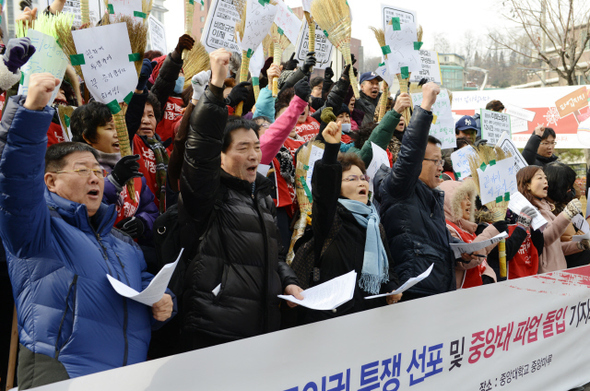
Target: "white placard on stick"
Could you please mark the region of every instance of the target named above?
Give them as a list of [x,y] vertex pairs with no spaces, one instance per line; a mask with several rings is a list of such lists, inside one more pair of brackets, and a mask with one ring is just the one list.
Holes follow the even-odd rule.
[[[50,73],[62,82],[68,64],[68,60],[62,49],[58,45],[54,37],[47,35],[35,30],[29,29],[27,35],[36,50],[33,56],[21,67],[21,71],[24,76],[21,80],[23,83],[19,84],[18,95],[27,95],[30,77],[34,73]],[[56,88],[53,92],[48,105],[52,104],[60,89]]]
[[282,0],[278,0],[278,7],[277,12],[275,18],[275,22],[287,37],[291,43],[295,44],[297,42],[302,24],[301,20],[296,16],[293,12]]
[[[314,69],[324,69],[330,66],[333,48],[334,48],[319,26],[315,23],[315,57],[317,61]],[[296,46],[295,57],[300,63],[304,62],[309,51],[309,26],[306,20],[302,24],[302,28]]]
[[516,170],[514,164],[514,157],[508,157],[508,158],[495,162],[489,165],[482,165],[482,167],[477,169],[479,178],[480,194],[481,201],[483,205],[494,201],[498,201],[500,196],[503,200],[510,200],[511,195],[518,191],[516,177]]
[[246,16],[246,20],[243,37],[240,42],[241,49],[248,52],[252,55],[253,53],[262,42],[263,40],[270,31],[276,15],[278,7],[269,3],[249,0],[247,3]]
[[109,17],[112,24],[117,16],[124,15],[133,17],[135,22],[143,22],[147,16],[142,10],[142,4],[143,0],[109,0]]
[[232,0],[212,0],[210,6],[205,26],[201,36],[201,41],[208,53],[220,48],[224,48],[229,51],[241,54],[241,49],[237,42],[235,35],[235,29],[236,23],[240,20],[240,16],[235,7]]
[[415,11],[408,10],[397,7],[382,4],[381,6],[382,24],[383,30],[386,31],[386,28],[390,23],[393,17],[399,17],[401,23],[413,23],[417,25],[417,19]]
[[265,61],[263,45],[259,45],[250,59],[249,68],[252,78],[259,78],[261,71],[264,66]]
[[451,158],[452,162],[453,170],[456,174],[458,180],[471,176],[470,164],[469,157],[478,155],[473,147],[469,145],[464,147],[459,149],[451,154]]
[[421,68],[420,51],[416,50],[417,36],[416,24],[409,22],[405,23],[401,22],[399,30],[392,25],[388,25],[385,31],[385,38],[386,46],[382,48],[383,54],[387,56],[390,71],[394,74],[403,73],[403,69],[406,68],[408,72],[419,72]]
[[[81,13],[81,0],[67,0],[63,6],[62,13],[70,13],[74,15],[74,19],[73,26],[78,27],[82,24]],[[104,4],[102,0],[88,0],[89,12],[89,19],[92,24],[96,24],[101,17],[102,17]],[[47,6],[50,6],[52,4],[53,0],[47,0]]]
[[137,73],[131,57],[132,53],[126,23],[118,23],[103,26],[71,31],[78,55],[69,57],[73,65],[80,64],[82,69],[86,86],[97,101],[107,104],[113,101],[122,102],[128,94],[135,90],[137,83]]
[[[431,126],[429,134],[440,140],[442,149],[452,148],[456,148],[456,139],[454,127],[455,123],[452,115],[451,106],[448,90],[444,89],[441,89],[436,101],[432,107],[432,111],[434,116]],[[421,104],[423,98],[422,93],[414,93],[411,95],[414,106]]]
[[163,24],[160,21],[150,14],[148,19],[149,29],[149,33],[151,49],[159,51],[165,55],[168,53],[167,49],[165,29]]
[[515,158],[515,168],[516,172],[528,165],[526,161],[523,157],[520,152],[515,145],[512,140],[506,132],[503,132],[497,144],[504,152],[509,153]]
[[438,53],[434,51],[420,50],[419,53],[421,70],[417,72],[413,72],[410,79],[411,82],[417,83],[421,81],[421,79],[426,78],[430,82],[434,82],[442,86],[442,79],[438,57]]
[[389,71],[387,65],[388,64],[384,62],[379,64],[379,67],[374,72],[378,75],[390,86],[393,84],[393,76]]
[[511,135],[511,126],[510,115],[489,110],[481,109],[480,119],[482,134],[482,138],[488,141],[488,144],[497,144],[503,132],[505,132],[509,135]]

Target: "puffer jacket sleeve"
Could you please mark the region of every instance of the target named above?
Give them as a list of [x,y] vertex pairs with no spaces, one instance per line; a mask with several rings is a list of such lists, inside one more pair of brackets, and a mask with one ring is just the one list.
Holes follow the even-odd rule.
[[287,110],[280,115],[277,119],[266,131],[260,138],[260,145],[262,153],[261,164],[270,164],[296,124],[299,116],[307,104],[304,100],[297,96],[295,96],[291,101]]
[[524,148],[522,152],[522,156],[529,165],[535,165],[536,161],[537,151],[542,139],[541,137],[535,134],[532,134]]
[[152,236],[152,231],[153,225],[156,219],[159,215],[159,211],[158,208],[154,202],[155,197],[151,190],[147,187],[146,181],[144,177],[141,178],[142,186],[140,196],[140,201],[139,206],[134,216],[141,218],[146,225],[144,228],[144,236],[150,240]]
[[422,163],[427,145],[429,132],[433,117],[432,112],[425,110],[419,106],[416,106],[409,125],[406,129],[401,148],[396,162],[388,175],[381,184],[382,188],[381,193],[386,193],[395,198],[405,198],[411,195],[414,191],[418,181],[422,168]]
[[162,65],[162,66],[153,86],[152,85],[151,91],[157,98],[160,103],[161,112],[164,113],[167,101],[174,91],[175,84],[183,65],[183,61],[181,59],[178,61],[174,60],[171,54],[168,54]]
[[54,110],[47,106],[41,111],[29,110],[23,107],[25,97],[15,96],[8,100],[0,126],[0,209],[0,234],[6,247],[19,258],[34,256],[44,249],[50,242],[50,216],[44,197],[46,186],[44,180],[44,159],[47,143],[47,131],[52,120]]
[[268,118],[273,122],[275,117],[275,98],[272,97],[272,91],[267,87],[261,89],[257,100],[255,105],[256,109],[254,113],[252,118],[254,119],[261,116],[264,116]]
[[332,107],[334,111],[339,110],[342,105],[347,94],[350,83],[347,79],[340,78],[336,83],[329,93],[324,106],[311,115],[312,117],[321,123],[321,113],[324,108],[328,107]]
[[223,99],[223,89],[210,84],[192,113],[185,149],[184,162],[182,168],[180,189],[183,200],[183,207],[195,223],[197,229],[204,229],[215,203],[215,198],[220,186],[221,154],[223,132],[228,116],[228,111]]
[[370,165],[373,157],[373,152],[371,142],[373,142],[384,150],[387,148],[402,115],[393,110],[392,111],[387,112],[377,127],[372,132],[369,138],[365,143],[359,152],[359,155],[367,167]]

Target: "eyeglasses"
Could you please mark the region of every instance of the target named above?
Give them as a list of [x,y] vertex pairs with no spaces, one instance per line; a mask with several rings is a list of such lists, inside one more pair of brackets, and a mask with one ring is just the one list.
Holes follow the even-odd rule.
[[62,170],[54,172],[57,174],[64,173],[69,173],[73,172],[78,174],[79,176],[84,177],[89,177],[92,173],[96,176],[101,179],[105,178],[108,174],[104,169],[97,169],[79,168],[81,169],[67,170]]
[[443,167],[444,165],[444,160],[440,159],[430,159],[424,158],[423,160],[434,162],[436,166],[440,166]]
[[540,145],[546,146],[551,145],[549,146],[553,146],[557,144],[557,142],[541,142]]
[[347,182],[354,182],[359,181],[359,180],[368,182],[370,181],[370,177],[367,175],[350,175],[345,178],[342,179],[342,181]]

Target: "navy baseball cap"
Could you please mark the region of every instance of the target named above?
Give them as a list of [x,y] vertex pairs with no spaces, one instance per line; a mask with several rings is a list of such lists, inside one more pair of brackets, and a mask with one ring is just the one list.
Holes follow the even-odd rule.
[[379,75],[374,72],[366,72],[362,74],[359,81],[361,84],[365,81],[369,81],[374,79],[377,78],[381,81],[383,80]]
[[455,129],[459,131],[463,131],[465,130],[472,129],[477,131],[478,130],[477,126],[476,121],[473,117],[466,115],[465,115],[458,120],[455,126]]

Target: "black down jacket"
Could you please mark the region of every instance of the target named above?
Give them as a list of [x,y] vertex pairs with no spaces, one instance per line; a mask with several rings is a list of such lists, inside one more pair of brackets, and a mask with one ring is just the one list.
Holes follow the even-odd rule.
[[[179,203],[179,215],[186,215],[191,219],[200,241],[197,254],[189,263],[186,274],[183,299],[184,329],[188,331],[197,331],[230,340],[253,336],[278,329],[280,324],[279,303],[277,295],[282,293],[284,286],[298,283],[294,273],[279,257],[280,237],[275,220],[275,208],[270,196],[271,182],[259,173],[254,185],[227,174],[221,168],[221,153],[223,132],[228,114],[222,96],[222,89],[210,85],[192,113],[181,177],[181,193],[182,199]],[[218,293],[212,293],[220,285]]]
[[380,186],[380,213],[381,221],[386,231],[390,249],[395,266],[395,270],[402,284],[412,277],[416,277],[434,263],[434,267],[429,277],[408,290],[414,297],[431,295],[456,289],[454,273],[455,260],[449,244],[452,240],[446,228],[444,209],[444,192],[438,189],[431,189],[419,179],[425,154],[430,126],[433,117],[431,113],[416,105],[410,124],[404,134],[401,148],[396,162]]

